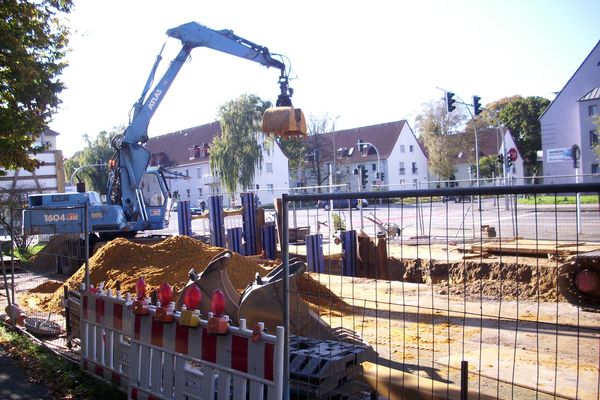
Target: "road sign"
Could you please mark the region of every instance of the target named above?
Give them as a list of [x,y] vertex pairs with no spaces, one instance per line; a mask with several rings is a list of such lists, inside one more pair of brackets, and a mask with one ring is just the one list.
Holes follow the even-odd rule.
[[516,160],[518,156],[517,150],[514,148],[510,148],[508,151],[508,156],[512,161],[516,161]]

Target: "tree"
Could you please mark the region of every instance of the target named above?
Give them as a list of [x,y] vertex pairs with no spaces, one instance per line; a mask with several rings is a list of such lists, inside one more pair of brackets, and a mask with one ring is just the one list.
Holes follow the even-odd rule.
[[537,162],[537,151],[541,149],[541,129],[539,118],[544,110],[548,107],[550,101],[542,97],[532,96],[524,98],[520,96],[514,96],[501,107],[498,113],[498,118],[510,131],[515,140],[520,152],[524,159],[524,165],[529,175],[537,175],[540,167]]
[[[92,140],[88,135],[84,135],[86,146],[83,150],[77,153],[70,159],[65,162],[65,176],[69,179],[77,168],[82,168],[76,173],[76,178],[85,182],[87,189],[98,192],[100,194],[107,194],[108,168],[108,161],[113,157],[114,149],[111,145],[111,139],[114,135],[119,134],[125,129],[121,127],[116,127],[109,133],[102,131]],[[97,165],[102,163],[104,166]]]
[[254,181],[256,167],[260,167],[262,160],[262,152],[256,136],[261,129],[261,122],[263,113],[271,104],[267,101],[262,100],[258,96],[245,94],[234,100],[227,102],[219,108],[218,113],[222,132],[221,136],[214,139],[210,152],[210,168],[221,180],[228,191],[234,196],[239,186],[244,190],[249,189]]
[[466,147],[468,147],[456,140],[452,140],[451,136],[455,134],[467,118],[465,114],[459,112],[447,113],[444,99],[436,101],[431,101],[423,105],[423,110],[416,118],[416,128],[428,152],[429,160],[428,160],[430,171],[442,179],[451,179],[454,175],[454,164],[458,153]]
[[318,187],[328,183],[330,174],[327,165],[333,162],[333,156],[334,152],[333,145],[330,135],[325,134],[333,130],[333,121],[327,114],[320,116],[311,115],[308,122],[308,137],[306,140],[306,149],[302,180],[305,182],[315,182]]
[[305,137],[300,136],[286,138],[282,137],[277,138],[277,142],[288,159],[288,165],[292,179],[297,181],[302,179],[302,168],[305,162],[306,146]]
[[72,7],[72,0],[5,0],[0,5],[0,86],[0,149],[0,176],[6,175],[6,170],[14,170],[23,168],[31,172],[39,165],[38,161],[29,157],[29,153],[37,153],[45,148],[36,144],[37,137],[47,128],[47,124],[60,103],[58,96],[65,86],[58,78],[67,64],[64,59],[67,48],[69,29],[60,21],[63,15],[70,12]]

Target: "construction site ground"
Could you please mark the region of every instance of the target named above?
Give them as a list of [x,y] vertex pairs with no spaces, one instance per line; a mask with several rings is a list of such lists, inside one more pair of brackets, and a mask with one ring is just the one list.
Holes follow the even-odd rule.
[[[452,265],[487,265],[492,272],[500,264],[523,266],[543,271],[537,277],[544,276],[562,262],[544,249],[534,257],[516,256],[512,254],[493,254],[476,247],[482,243],[458,243],[421,238],[404,241],[394,240],[387,242],[389,279],[356,278],[339,275],[342,248],[332,241],[324,244],[325,262],[329,273],[310,273],[311,277],[349,305],[327,307],[327,302],[320,302],[319,313],[329,325],[354,330],[378,352],[382,364],[420,376],[459,385],[461,361],[468,361],[470,389],[502,398],[563,398],[596,399],[600,396],[598,361],[600,338],[598,331],[600,316],[597,310],[578,307],[560,299],[553,299],[547,292],[535,298],[530,293],[519,296],[522,288],[507,279],[500,295],[484,290],[487,283],[496,288],[498,283],[481,276],[473,281],[472,277],[457,277],[451,282],[425,274],[416,279],[412,269],[417,259],[433,260],[440,265],[450,265],[449,271],[454,272]],[[37,274],[22,266],[17,269],[15,286],[21,294],[39,284]],[[306,247],[290,245],[290,254],[303,257]],[[430,380],[423,380],[423,389],[426,394]],[[60,285],[61,277],[46,276]],[[3,311],[7,299],[3,294],[0,298]],[[59,314],[52,314],[52,320],[61,321]],[[589,247],[580,247],[581,251],[590,251]],[[39,312],[40,318],[50,314]]]
[[[312,277],[320,282],[351,306],[351,312],[321,309],[321,316],[333,327],[341,326],[359,333],[394,368],[445,382],[460,383],[460,361],[469,361],[469,387],[481,392],[502,398],[557,398],[595,399],[599,397],[600,374],[598,360],[600,337],[597,330],[600,323],[600,310],[576,306],[556,297],[556,291],[533,296],[524,289],[532,281],[517,285],[507,279],[501,296],[495,291],[484,290],[489,286],[498,288],[498,281],[486,282],[487,277],[471,277],[471,282],[423,279],[427,283],[416,283],[398,279],[381,279],[344,277],[338,274],[343,249],[332,241],[324,245],[325,267],[336,273],[311,273]],[[517,266],[523,270],[538,270],[539,283],[554,277],[546,272],[556,270],[564,260],[554,257],[556,245],[549,250],[537,244],[537,251],[527,256],[511,254],[510,246],[506,245],[507,254],[482,252],[480,240],[473,244],[431,240],[421,237],[408,243],[387,242],[388,257],[410,263],[417,259],[434,260],[434,264],[459,265],[463,263],[484,265],[490,270],[498,269],[500,264]],[[589,251],[599,248],[599,244],[579,245],[578,251]],[[521,252],[526,254],[531,243],[521,240]],[[291,246],[289,252],[300,255],[302,246]],[[387,267],[392,268],[398,263],[391,262]],[[401,274],[390,271],[392,277]],[[424,380],[425,390],[429,381]]]

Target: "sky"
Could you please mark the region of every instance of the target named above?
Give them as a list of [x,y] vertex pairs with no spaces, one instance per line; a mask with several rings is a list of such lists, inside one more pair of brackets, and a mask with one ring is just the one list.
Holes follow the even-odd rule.
[[[165,35],[168,29],[193,21],[216,30],[229,29],[239,36],[268,48],[271,53],[283,54],[290,60],[294,107],[302,109],[307,118],[327,117],[334,121],[336,130],[365,126],[406,119],[414,130],[414,120],[425,103],[443,98],[443,90],[451,91],[468,104],[474,95],[480,96],[483,105],[511,95],[554,97],[554,93],[561,90],[600,39],[600,0],[472,0],[318,1],[310,0],[298,1],[106,0],[101,1],[75,0],[75,8],[66,21],[72,32],[66,68],[61,78],[67,88],[60,95],[62,104],[49,126],[59,133],[57,146],[67,158],[85,146],[84,135],[92,137],[128,123],[130,109],[139,97],[156,58],[164,43],[163,59],[155,83],[180,49],[180,42]],[[216,121],[219,106],[247,92],[275,102],[278,94],[278,70],[207,48],[195,48],[150,122],[148,133],[152,137]]]

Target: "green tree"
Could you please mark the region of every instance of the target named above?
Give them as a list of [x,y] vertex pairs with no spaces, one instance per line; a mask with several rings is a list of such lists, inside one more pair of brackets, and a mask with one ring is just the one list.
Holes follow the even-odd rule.
[[214,139],[211,147],[210,164],[211,169],[221,180],[228,191],[234,198],[239,186],[244,190],[249,189],[254,181],[256,167],[260,167],[262,160],[262,152],[256,136],[261,130],[261,122],[263,113],[271,104],[255,95],[245,94],[234,100],[227,102],[219,108],[218,113],[222,132],[221,136]]
[[498,118],[510,131],[524,159],[524,164],[527,171],[527,175],[537,175],[541,167],[537,162],[537,151],[541,149],[541,126],[538,118],[551,102],[543,97],[533,96],[524,98],[520,96],[514,96],[498,111]]
[[486,178],[490,179],[502,175],[502,166],[498,164],[498,160],[497,155],[489,155],[480,158],[480,179]]
[[7,169],[25,169],[32,172],[40,163],[35,159],[30,159],[29,154],[43,150],[42,146],[36,146],[36,140],[45,129],[60,103],[58,96],[65,86],[58,78],[66,65],[65,56],[69,30],[61,21],[61,17],[70,12],[72,7],[72,0],[5,0],[0,3],[0,149],[0,176],[5,175]]
[[444,99],[437,101],[432,101],[424,104],[421,112],[416,118],[415,125],[416,129],[428,152],[429,160],[428,158],[429,170],[442,179],[452,179],[454,172],[454,164],[458,153],[468,146],[452,137],[463,124],[467,118],[465,114],[458,111],[447,113]]
[[76,173],[76,178],[84,182],[88,190],[95,191],[102,195],[107,195],[108,167],[108,161],[113,157],[114,149],[111,145],[111,137],[124,131],[123,127],[116,127],[109,133],[102,131],[92,140],[88,135],[84,135],[86,146],[83,150],[77,153],[70,159],[65,162],[65,176],[69,179],[73,174],[77,168],[81,169]]

